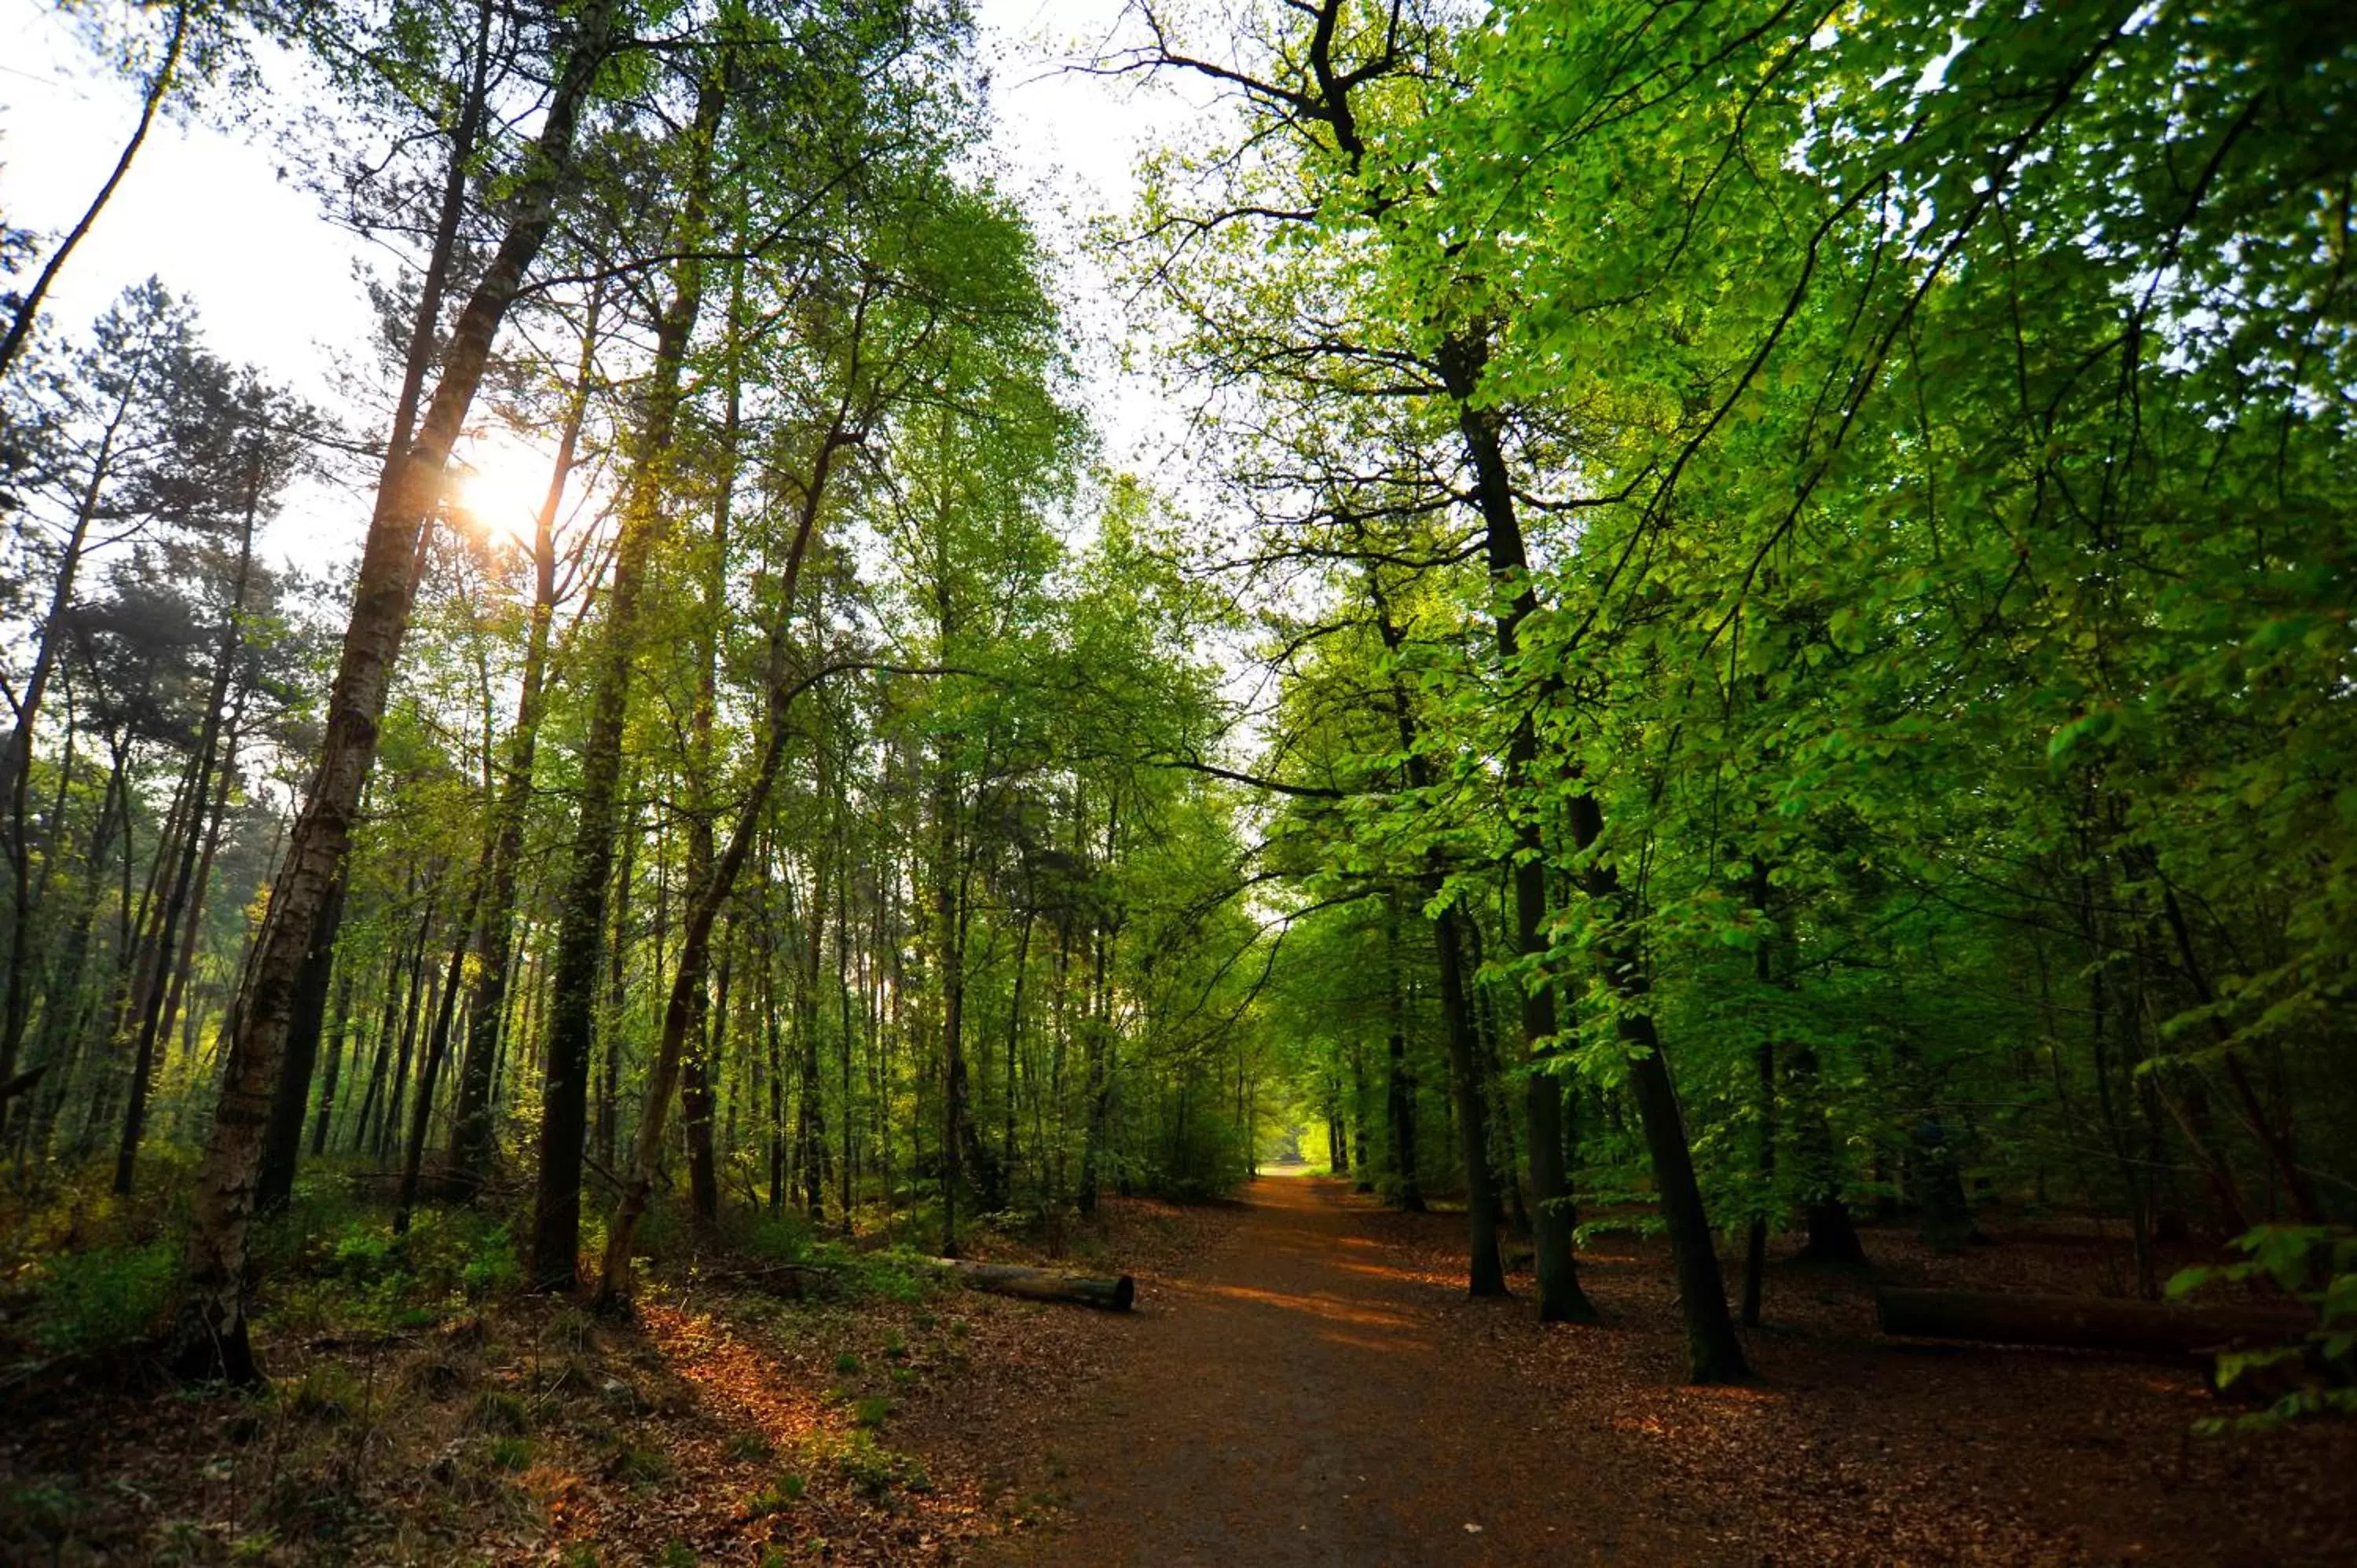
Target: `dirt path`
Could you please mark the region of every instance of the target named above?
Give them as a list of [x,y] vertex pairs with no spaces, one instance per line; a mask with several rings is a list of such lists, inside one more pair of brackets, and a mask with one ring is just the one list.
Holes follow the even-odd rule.
[[[1232,1241],[1189,1280],[1160,1283],[1142,1298],[1130,1355],[1091,1393],[1056,1449],[1071,1516],[1049,1537],[1001,1541],[985,1563],[1201,1564],[1570,1563],[1598,1560],[1695,1562],[1712,1554],[1706,1539],[1619,1524],[1579,1528],[1577,1498],[1550,1497],[1543,1509],[1516,1493],[1516,1477],[1539,1467],[1566,1480],[1577,1468],[1543,1393],[1470,1346],[1440,1313],[1453,1303],[1425,1276],[1406,1271],[1339,1181],[1266,1176],[1251,1185]],[[1501,1314],[1528,1310],[1525,1304],[1497,1304]]]
[[[1504,1303],[1463,1296],[1461,1219],[1394,1214],[1331,1179],[1273,1177],[1251,1185],[1222,1240],[1175,1278],[1143,1278],[1138,1313],[1086,1325],[1102,1376],[1068,1382],[1017,1442],[1048,1450],[1021,1490],[1064,1505],[1051,1523],[981,1543],[976,1563],[1012,1565],[1694,1564],[2265,1564],[2357,1563],[2356,1433],[2328,1423],[2261,1436],[2197,1438],[2194,1423],[2219,1409],[2191,1371],[2063,1355],[1894,1346],[1873,1329],[1870,1281],[1786,1267],[1770,1271],[1769,1325],[1748,1337],[1760,1380],[1736,1389],[1684,1385],[1670,1267],[1658,1243],[1611,1238],[1583,1252],[1582,1278],[1606,1316],[1605,1326],[1543,1326],[1532,1320],[1526,1277]],[[1894,1232],[1870,1238],[1890,1278],[1928,1280],[1932,1263]],[[2023,1244],[1954,1261],[2007,1283],[2050,1250]]]

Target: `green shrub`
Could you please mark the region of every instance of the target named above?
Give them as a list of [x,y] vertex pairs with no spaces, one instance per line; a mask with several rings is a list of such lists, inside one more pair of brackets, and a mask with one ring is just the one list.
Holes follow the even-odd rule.
[[856,1431],[836,1457],[837,1466],[847,1480],[871,1500],[880,1500],[895,1488],[915,1492],[930,1490],[930,1480],[920,1463],[910,1455],[889,1449],[875,1442],[871,1432]]
[[510,1230],[502,1224],[479,1240],[475,1252],[461,1270],[460,1283],[464,1293],[471,1301],[511,1293],[522,1283],[522,1271],[516,1258]]
[[748,1498],[745,1507],[749,1518],[763,1518],[784,1511],[801,1499],[805,1490],[804,1477],[795,1473],[780,1474],[770,1485]]
[[366,1218],[351,1221],[335,1239],[328,1251],[328,1269],[338,1276],[356,1283],[370,1284],[382,1281],[401,1269],[395,1238],[378,1222]]
[[2318,1313],[2318,1323],[2301,1340],[2267,1349],[2222,1354],[2215,1374],[2222,1390],[2255,1372],[2281,1392],[2265,1412],[2238,1418],[2210,1418],[2198,1424],[2211,1433],[2229,1427],[2258,1428],[2323,1414],[2357,1415],[2357,1229],[2331,1226],[2262,1225],[2236,1239],[2234,1244],[2250,1261],[2213,1269],[2195,1266],[2179,1272],[2168,1284],[2171,1298],[2188,1295],[2212,1281],[2242,1284],[2263,1278]]
[[915,1254],[904,1249],[863,1253],[838,1243],[824,1243],[812,1248],[812,1262],[823,1266],[832,1291],[848,1300],[880,1299],[914,1305],[923,1302],[931,1275]]
[[177,1276],[178,1248],[170,1239],[160,1239],[137,1246],[91,1249],[56,1256],[45,1262],[31,1316],[31,1337],[38,1346],[55,1354],[91,1353],[125,1346],[155,1333],[168,1305]]

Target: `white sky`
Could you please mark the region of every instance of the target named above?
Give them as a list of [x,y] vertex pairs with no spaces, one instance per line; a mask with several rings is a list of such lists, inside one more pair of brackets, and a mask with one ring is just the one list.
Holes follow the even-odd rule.
[[[107,209],[68,263],[45,310],[55,326],[77,330],[126,286],[152,274],[199,307],[210,347],[225,359],[258,363],[315,399],[330,403],[330,344],[363,344],[372,328],[354,268],[361,243],[323,218],[312,198],[278,179],[271,149],[222,130],[161,120]],[[1068,242],[1087,215],[1127,208],[1135,158],[1152,144],[1173,137],[1193,109],[1160,91],[1058,70],[1059,63],[1089,57],[1119,24],[1122,0],[977,0],[1007,187],[1025,200],[1046,239],[1066,252],[1076,331],[1097,340],[1082,346],[1091,403],[1114,461],[1155,471],[1158,435],[1149,386],[1114,372],[1106,336],[1118,328],[1107,291]],[[137,118],[137,98],[130,84],[99,70],[55,8],[38,0],[0,1],[0,215],[52,239],[70,226],[99,188]],[[366,510],[359,499],[315,488],[295,499],[272,543],[286,557],[316,570],[355,556]]]

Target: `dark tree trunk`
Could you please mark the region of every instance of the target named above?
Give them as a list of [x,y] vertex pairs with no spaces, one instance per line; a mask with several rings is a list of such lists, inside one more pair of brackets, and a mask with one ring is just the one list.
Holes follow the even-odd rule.
[[1351,1112],[1352,1155],[1355,1161],[1357,1176],[1353,1190],[1363,1193],[1373,1191],[1368,1133],[1368,1087],[1366,1079],[1365,1047],[1355,1038],[1350,1047],[1351,1083]]
[[[692,253],[675,266],[672,298],[662,313],[608,595],[605,623],[591,672],[588,728],[580,757],[579,813],[559,916],[538,1152],[538,1173],[530,1271],[542,1289],[570,1289],[576,1282],[582,1161],[587,1133],[587,1083],[596,1025],[596,983],[621,821],[622,744],[640,636],[640,602],[657,547],[668,531],[665,487],[682,400],[683,360],[703,304],[703,262]],[[695,235],[688,249],[701,244],[703,184],[720,94],[715,89],[700,94],[696,175],[683,232]]]
[[768,1207],[774,1211],[783,1209],[786,1194],[786,1154],[782,1045],[773,972],[774,954],[765,954],[763,968],[764,1029],[768,1068]]
[[[796,1004],[799,1068],[797,1154],[801,1166],[805,1212],[814,1227],[823,1223],[828,1154],[821,1073],[818,987],[824,914],[829,891],[827,869],[822,858],[817,867],[812,904],[806,912],[804,939],[800,958]],[[821,794],[826,788],[822,763]]]
[[1776,983],[1776,944],[1770,906],[1772,892],[1767,863],[1755,855],[1751,864],[1749,897],[1763,928],[1754,956],[1754,980],[1760,988],[1761,1037],[1755,1050],[1760,1103],[1756,1159],[1757,1207],[1748,1226],[1740,1321],[1745,1327],[1757,1327],[1760,1321],[1770,1209],[1776,1201],[1777,1079],[1775,1034],[1776,1017],[1769,990]]
[[1479,1298],[1508,1295],[1499,1243],[1499,1204],[1488,1161],[1489,1140],[1485,1098],[1463,960],[1458,910],[1449,907],[1437,919],[1441,1001],[1457,1106],[1459,1139],[1467,1182],[1469,1239],[1469,1294]]
[[[1699,1383],[1735,1381],[1749,1376],[1749,1369],[1727,1303],[1716,1248],[1695,1173],[1683,1113],[1647,1002],[1649,990],[1641,963],[1617,929],[1597,947],[1609,983],[1624,1000],[1619,1035],[1629,1048],[1630,1075],[1674,1261],[1688,1341],[1690,1380]],[[1581,795],[1570,801],[1569,816],[1577,846],[1585,853],[1602,835],[1601,811],[1592,796]],[[1588,896],[1610,906],[1620,901],[1618,874],[1609,862],[1599,862],[1588,871]]]
[[692,1210],[701,1224],[717,1226],[719,1197],[713,1133],[714,1095],[711,1078],[716,1064],[724,1061],[732,964],[728,933],[723,932],[714,997],[690,1036],[698,1043],[688,1058],[682,1085],[683,1127],[688,1148]]
[[2204,1355],[2235,1346],[2271,1348],[2315,1328],[2314,1316],[2298,1309],[2201,1305],[2119,1298],[1923,1289],[1886,1288],[1877,1293],[1878,1316],[1883,1333],[1897,1336],[1960,1339],[2168,1356]]
[[1406,1058],[1406,1015],[1399,937],[1399,896],[1395,889],[1389,895],[1386,933],[1390,1026],[1387,1037],[1387,1118],[1396,1205],[1405,1211],[1418,1214],[1426,1209],[1420,1184],[1415,1111],[1416,1086]]
[[[422,950],[431,918],[431,898],[425,900],[416,935],[388,954],[384,995],[373,1040],[372,1067],[348,1147],[356,1154],[370,1147],[374,1117],[382,1110],[393,1051],[401,1029],[404,979],[414,977],[415,971],[414,954]],[[415,894],[418,883],[413,873],[407,886],[411,894]]]
[[1120,1313],[1131,1310],[1135,1294],[1133,1277],[1096,1278],[1020,1265],[976,1262],[949,1258],[930,1259],[932,1265],[969,1289],[1031,1300],[1071,1303]]
[[380,1161],[390,1157],[406,1100],[413,1055],[425,1018],[433,1011],[440,977],[431,972],[428,939],[434,906],[430,897],[412,961],[406,999],[384,1108],[369,1151]]
[[129,809],[125,781],[129,746],[110,741],[111,764],[87,857],[89,886],[71,921],[49,976],[48,1002],[34,1042],[33,1065],[44,1070],[45,1078],[31,1111],[10,1124],[20,1154],[37,1160],[47,1156],[56,1113],[67,1096],[86,1022],[86,974],[91,940],[106,880],[105,865],[111,851],[118,812],[124,819],[126,867],[128,863],[127,824]]
[[[1110,1112],[1112,1024],[1108,972],[1114,933],[1102,914],[1094,923],[1091,1003],[1083,1035],[1086,1111],[1083,1149],[1075,1208],[1083,1215],[1094,1213],[1100,1181],[1100,1164]],[[1105,836],[1105,860],[1114,861],[1119,840],[1118,805],[1109,802]]]
[[[1486,1090],[1475,1027],[1459,910],[1448,904],[1434,921],[1443,1017],[1461,1155],[1468,1188],[1469,1249],[1469,1294],[1478,1298],[1508,1294],[1498,1236],[1499,1207],[1490,1160]],[[1422,791],[1432,785],[1430,764],[1416,749],[1417,728],[1405,687],[1394,671],[1390,679],[1390,699],[1411,786]],[[1377,627],[1387,651],[1396,659],[1404,634],[1393,622],[1377,572],[1371,565],[1367,580],[1377,614]],[[1428,900],[1442,893],[1437,869],[1429,872],[1423,887]],[[1398,889],[1390,893],[1394,926],[1398,921]],[[1394,981],[1394,1039],[1400,1034]]]
[[[302,1123],[317,1059],[325,1012],[324,1001],[335,966],[335,941],[347,893],[347,880],[339,876],[313,929],[315,945],[298,979],[285,1058],[274,1092],[261,1165],[257,1174],[254,1202],[257,1212],[274,1212],[284,1208],[290,1197],[302,1139]],[[335,1054],[331,1052],[313,1152],[316,1156],[324,1144],[335,1089]],[[339,998],[349,1001],[350,974],[338,989]]]
[[[1523,1035],[1532,1067],[1526,1081],[1525,1116],[1533,1194],[1534,1261],[1541,1321],[1594,1321],[1598,1315],[1578,1283],[1572,1240],[1577,1219],[1563,1160],[1562,1095],[1550,1066],[1557,1026],[1552,982],[1541,972],[1522,981]],[[1501,602],[1493,621],[1500,665],[1510,682],[1524,680],[1519,668],[1521,627],[1538,607],[1494,410],[1475,406],[1472,401],[1486,366],[1487,343],[1472,334],[1460,332],[1445,343],[1439,359],[1448,391],[1458,402],[1458,424],[1474,475],[1493,594]],[[1535,809],[1523,805],[1515,811],[1514,930],[1518,956],[1527,963],[1542,962],[1547,954],[1544,844]],[[1537,750],[1534,721],[1526,706],[1515,722],[1507,750],[1507,785],[1510,797],[1526,797],[1533,789]]]
[[1012,987],[1005,1057],[1003,1126],[999,1160],[1003,1176],[1000,1202],[1011,1201],[1019,1160],[1017,1141],[1017,1062],[1030,941],[1037,911],[1035,900],[1028,899],[1020,922]]

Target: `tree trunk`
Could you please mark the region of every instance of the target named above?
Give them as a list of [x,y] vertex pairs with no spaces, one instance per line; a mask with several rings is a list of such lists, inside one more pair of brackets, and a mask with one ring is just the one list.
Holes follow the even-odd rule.
[[484,890],[484,880],[479,876],[471,892],[466,913],[457,924],[457,940],[453,946],[421,1071],[393,1222],[393,1234],[405,1234],[416,1199],[436,1088],[447,1047],[467,953]]
[[1364,1193],[1373,1190],[1367,1125],[1370,1119],[1367,1112],[1368,1095],[1364,1046],[1354,1038],[1350,1047],[1351,1082],[1351,1120],[1352,1138],[1352,1152],[1357,1177],[1353,1191]]
[[[51,594],[22,693],[15,701],[16,726],[0,746],[0,797],[7,802],[13,918],[4,999],[0,999],[0,1079],[12,1075],[29,1015],[32,917],[30,847],[27,839],[30,779],[38,718],[56,664],[91,527],[97,519],[106,481],[112,475],[115,446],[137,392],[136,380],[126,382],[99,438],[52,582]],[[19,323],[28,320],[29,305],[20,309]],[[0,1105],[0,1127],[5,1127],[7,1110]]]
[[969,1138],[968,1077],[963,1052],[963,914],[959,895],[956,794],[947,776],[947,760],[940,764],[944,776],[935,791],[935,808],[940,841],[936,869],[935,908],[936,947],[941,969],[943,1112],[943,1140],[942,1153],[942,1255],[956,1255],[956,1208],[964,1150]]
[[598,69],[618,40],[619,0],[587,0],[518,186],[506,231],[456,325],[436,391],[414,441],[388,449],[327,716],[319,763],[291,838],[239,1001],[239,1027],[229,1049],[221,1101],[192,1198],[190,1242],[173,1338],[175,1364],[185,1376],[257,1381],[246,1320],[247,1240],[263,1140],[290,1023],[295,983],[311,945],[313,922],[341,870],[361,792],[373,763],[379,725],[411,608],[422,532],[436,505],[442,473],[474,396],[498,329],[551,229],[572,172],[575,132]]
[[1466,1172],[1469,1236],[1469,1294],[1479,1298],[1509,1294],[1499,1246],[1499,1204],[1488,1161],[1488,1122],[1477,1043],[1474,1035],[1458,910],[1452,907],[1443,910],[1435,924],[1439,955],[1441,1003],[1457,1106],[1460,1151]]
[[350,965],[346,965],[337,978],[332,1027],[328,1045],[327,1069],[323,1078],[309,1155],[315,1159],[321,1157],[328,1145],[334,1109],[337,1102],[339,1073],[348,1036],[352,983]]
[[[813,897],[807,911],[797,986],[796,1009],[799,1058],[798,1156],[802,1170],[805,1212],[814,1227],[823,1222],[823,1197],[827,1171],[827,1144],[821,1084],[818,987],[823,922],[828,894],[828,872],[823,854],[815,854]],[[819,792],[823,797],[827,791],[823,746]]]
[[[1731,1382],[1748,1377],[1749,1370],[1727,1305],[1715,1244],[1692,1161],[1692,1152],[1676,1092],[1649,1009],[1646,981],[1640,962],[1617,929],[1596,947],[1608,982],[1622,1001],[1618,1034],[1629,1049],[1630,1073],[1677,1275],[1688,1341],[1689,1380],[1698,1383]],[[1569,816],[1577,847],[1587,854],[1602,834],[1601,810],[1592,796],[1579,795],[1570,801]],[[1588,897],[1609,904],[1619,902],[1618,873],[1609,862],[1597,861],[1588,870]]]
[[934,1258],[927,1262],[969,1289],[1037,1301],[1073,1303],[1114,1312],[1130,1311],[1136,1293],[1133,1278],[1126,1274],[1113,1278],[1097,1278],[1020,1265],[984,1263],[952,1258]]
[[[1526,1082],[1525,1114],[1533,1195],[1534,1258],[1541,1321],[1594,1321],[1598,1315],[1578,1283],[1572,1240],[1577,1219],[1563,1159],[1562,1093],[1551,1069],[1556,1023],[1552,981],[1542,967],[1546,960],[1545,856],[1541,827],[1532,807],[1518,805],[1514,812],[1514,930],[1518,958],[1532,969],[1519,978],[1525,1047],[1531,1060]],[[1440,357],[1448,390],[1458,403],[1458,425],[1474,472],[1493,597],[1498,604],[1493,619],[1500,668],[1511,682],[1520,678],[1520,628],[1537,605],[1494,410],[1475,407],[1471,401],[1486,364],[1487,343],[1461,332],[1445,343]],[[1527,706],[1517,717],[1508,746],[1506,784],[1510,800],[1531,793],[1537,748],[1534,720]]]
[[407,1097],[407,1087],[414,1051],[425,1019],[434,1012],[441,978],[432,971],[429,961],[429,931],[436,901],[429,897],[411,964],[406,1003],[388,1087],[384,1112],[379,1119],[370,1152],[380,1161],[390,1157]]
[[[1098,1197],[1101,1159],[1109,1120],[1111,1084],[1111,994],[1108,978],[1114,934],[1107,918],[1100,913],[1092,932],[1093,963],[1089,1015],[1084,1021],[1083,1045],[1086,1101],[1082,1156],[1075,1206],[1082,1215],[1093,1214]],[[1105,838],[1105,860],[1113,861],[1118,843],[1119,817],[1117,804],[1109,801]]]
[[[212,871],[224,829],[230,791],[235,780],[238,745],[242,737],[242,704],[225,730],[211,800],[203,820],[203,840],[195,868],[189,901],[159,1021],[159,1040],[172,1035],[191,983]],[[183,1044],[183,1057],[192,1050],[199,1007],[189,1006],[188,1027]]]
[[1426,1206],[1421,1191],[1415,1119],[1415,1084],[1406,1058],[1406,1015],[1399,939],[1399,896],[1395,888],[1388,895],[1386,940],[1389,1027],[1387,1037],[1387,1118],[1396,1205],[1408,1213],[1424,1213]]
[[825,491],[828,462],[823,457],[813,483],[806,489],[799,529],[789,557],[779,598],[780,635],[772,637],[765,742],[754,779],[737,812],[729,838],[689,909],[683,929],[679,961],[668,996],[655,1059],[651,1069],[630,1168],[611,1221],[597,1293],[598,1303],[608,1307],[629,1297],[634,1231],[645,1210],[687,1039],[698,1017],[714,925],[755,842],[791,736],[788,710],[795,695],[809,684],[787,685],[781,621],[791,613],[802,566]]
[[722,96],[717,84],[708,84],[699,95],[691,188],[680,233],[685,255],[674,265],[672,297],[661,314],[606,607],[606,619],[591,677],[588,728],[580,757],[579,813],[559,916],[538,1152],[538,1175],[529,1272],[539,1289],[571,1289],[576,1282],[582,1159],[587,1131],[587,1091],[595,1031],[595,990],[620,821],[622,744],[640,635],[640,603],[657,551],[666,532],[672,454],[681,405],[683,360],[702,307],[705,187]]
[[[1451,905],[1444,907],[1435,921],[1442,1008],[1460,1149],[1468,1187],[1469,1253],[1469,1294],[1476,1297],[1504,1296],[1508,1292],[1498,1239],[1499,1208],[1490,1161],[1487,1108],[1458,908]],[[1432,784],[1430,764],[1416,749],[1417,729],[1405,688],[1394,670],[1389,678],[1391,703],[1411,787],[1423,791]],[[1396,659],[1405,634],[1393,623],[1377,573],[1370,566],[1367,582],[1377,614],[1377,628],[1388,653]],[[1428,870],[1423,886],[1428,900],[1443,891],[1437,869]],[[1401,1059],[1395,981],[1394,1038],[1395,1073]],[[1394,889],[1392,918],[1396,923],[1398,893]]]
[[[777,621],[770,629],[765,745],[752,782],[737,811],[726,845],[713,866],[712,875],[692,901],[683,929],[679,960],[648,1085],[631,1167],[611,1222],[597,1293],[599,1303],[611,1305],[628,1297],[635,1229],[645,1209],[673,1091],[705,981],[712,929],[755,842],[791,736],[788,711],[796,695],[820,677],[814,674],[789,686],[786,633],[798,595],[801,572],[820,518],[838,450],[856,440],[840,414],[821,441],[802,490],[797,527],[779,585]],[[718,89],[712,86],[705,97],[716,121]],[[699,124],[704,124],[705,102],[699,104]]]
[[156,971],[149,981],[139,1021],[123,1133],[113,1179],[113,1192],[125,1197],[133,1191],[137,1149],[143,1132],[159,1035],[168,1027],[166,1001],[174,994],[178,984],[166,972],[178,925],[191,900],[205,825],[203,804],[210,777],[218,760],[223,771],[218,810],[226,809],[227,779],[246,695],[239,685],[233,708],[225,716],[242,642],[242,624],[250,575],[263,479],[259,434],[253,436],[238,560],[219,644],[193,776],[190,819],[180,843],[179,862],[165,908],[155,951]]
[[476,1196],[497,1152],[490,1094],[508,1004],[518,883],[544,701],[556,594],[555,529],[584,425],[594,371],[602,295],[592,292],[570,402],[533,535],[534,596],[528,625],[515,722],[490,832],[492,843],[489,889],[477,934],[477,972],[468,1004],[466,1044],[453,1121],[449,1158],[453,1193],[463,1200]]
[[1768,863],[1756,855],[1751,860],[1749,896],[1762,929],[1754,955],[1754,979],[1760,991],[1761,1033],[1755,1055],[1760,1099],[1754,1212],[1748,1225],[1740,1320],[1744,1327],[1757,1327],[1760,1322],[1770,1209],[1775,1206],[1777,1121],[1776,1017],[1770,988],[1776,983],[1775,933],[1770,908],[1772,891]]
[[[339,929],[349,882],[339,876],[314,926],[315,941],[322,931],[328,933],[325,943],[307,954],[293,1013],[297,1026],[290,1028],[285,1059],[274,1092],[254,1199],[257,1211],[269,1212],[284,1208],[290,1197],[302,1140],[302,1125],[320,1041],[319,1028],[301,1026],[309,1018],[325,1018],[324,1002],[314,1007],[309,993],[316,990],[324,999],[335,968],[335,934]],[[315,1157],[323,1146],[334,1096],[337,1053],[331,1052],[313,1152]],[[349,1002],[350,977],[347,972],[338,991],[339,1030],[342,1009]]]
[[[720,628],[727,614],[728,554],[737,450],[742,418],[740,334],[744,315],[742,260],[732,268],[726,349],[724,358],[725,405],[720,438],[721,450],[708,556],[703,576],[703,603],[696,625],[696,693],[690,722],[688,784],[690,805],[687,880],[690,900],[699,897],[712,875],[714,853],[713,805],[709,789],[716,769],[713,730],[716,708],[720,658]],[[716,1025],[710,1019],[707,1001],[699,988],[682,1093],[693,1214],[705,1227],[717,1225],[718,1194],[712,1138],[712,1070],[718,1053],[706,1036],[726,1028],[726,941],[724,936],[721,969],[724,1011]]]
[[1005,1058],[1003,1124],[999,1159],[1003,1176],[1001,1203],[1011,1201],[1017,1168],[1017,1060],[1030,942],[1037,912],[1036,900],[1028,899],[1021,918],[1012,984]]
[[106,880],[105,870],[118,813],[124,822],[126,867],[128,864],[127,745],[118,745],[110,737],[111,764],[87,858],[90,882],[48,977],[48,999],[34,1046],[34,1065],[44,1069],[46,1079],[28,1114],[8,1126],[21,1130],[15,1140],[20,1154],[37,1160],[47,1156],[56,1113],[64,1102],[79,1054],[86,1020],[85,979],[91,939]]

